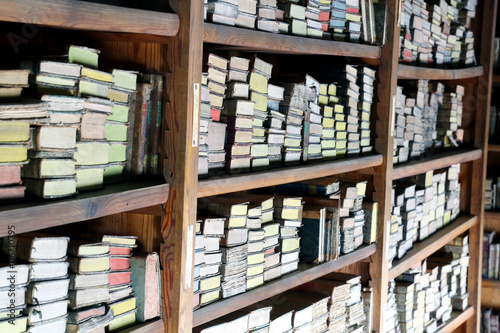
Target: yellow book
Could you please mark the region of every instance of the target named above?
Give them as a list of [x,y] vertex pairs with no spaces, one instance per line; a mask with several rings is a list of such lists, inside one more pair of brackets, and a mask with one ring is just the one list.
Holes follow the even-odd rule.
[[81,73],[82,77],[86,77],[92,79],[111,83],[113,80],[113,75],[110,73],[86,67],[82,67]]
[[4,320],[5,319],[11,318],[11,314],[15,316],[15,317],[19,317],[22,313],[23,312],[22,308],[15,308],[11,310],[0,310],[0,321]]
[[337,150],[341,150],[346,149],[347,143],[347,141],[345,140],[339,140],[336,142],[336,146]]
[[282,219],[287,220],[299,220],[301,215],[301,210],[296,208],[288,207],[281,208],[277,207],[276,209],[275,207],[275,216],[277,216]]
[[71,178],[43,179],[38,179],[26,178],[24,181],[27,191],[36,195],[43,198],[54,198],[67,196],[72,195],[76,193],[76,181],[73,177]]
[[200,299],[200,304],[202,305],[210,303],[220,298],[220,289],[218,289],[204,293],[201,294]]
[[319,94],[322,95],[328,95],[328,84],[320,84],[319,89]]
[[76,79],[67,78],[49,75],[40,74],[36,74],[36,83],[45,83],[45,84],[61,86],[68,87],[73,87],[76,85],[77,81]]
[[97,189],[102,187],[104,182],[104,172],[105,166],[100,167],[81,167],[76,169],[76,176],[77,180],[76,185],[77,190],[86,190]]
[[228,218],[228,226],[232,228],[234,228],[245,227],[247,218],[246,216],[232,216]]
[[104,98],[108,98],[108,92],[109,88],[107,83],[104,83],[100,81],[95,81],[87,79],[81,79],[79,82],[79,92],[81,96],[92,96]]
[[217,288],[219,288],[221,284],[221,276],[219,275],[218,275],[206,278],[200,280],[200,289],[202,292],[205,291],[211,290]]
[[370,138],[371,132],[370,134],[370,130],[362,130],[361,133],[361,137],[364,138]]
[[74,153],[74,157],[77,165],[100,165],[108,163],[109,151],[109,143],[105,142],[78,142],[76,145],[78,150]]
[[261,275],[254,276],[250,278],[247,278],[247,290],[252,289],[259,286],[264,284],[264,278],[263,274]]
[[450,212],[449,210],[445,212],[443,218],[443,224],[446,225],[451,222],[451,210]]
[[334,138],[335,134],[335,130],[332,128],[323,128],[323,137],[326,138]]
[[128,312],[120,315],[114,318],[110,323],[108,327],[110,331],[114,331],[131,325],[135,323],[136,321],[136,314],[137,310],[135,309],[133,310]]
[[321,143],[322,149],[332,149],[336,147],[336,141],[334,140],[322,140]]
[[345,116],[344,114],[336,113],[335,116],[335,120],[338,121],[345,121]]
[[77,241],[71,241],[68,245],[68,255],[75,256],[75,257],[80,256],[80,257],[89,256],[104,255],[109,253],[109,244],[105,243],[93,243]]
[[328,86],[328,94],[332,96],[336,96],[337,92],[337,86],[333,83]]
[[294,251],[300,248],[300,237],[291,237],[293,238],[288,238],[282,239],[282,253],[285,253]]
[[337,103],[339,102],[339,98],[336,96],[330,96],[329,101],[330,99],[330,103]]
[[24,166],[21,170],[23,177],[34,178],[60,177],[61,176],[71,176],[75,175],[76,171],[75,166],[75,160],[71,159],[42,159],[32,158],[27,165]]
[[279,223],[272,223],[264,225],[261,227],[264,229],[265,235],[264,237],[269,237],[280,234],[279,233],[279,229],[280,227]]
[[397,223],[393,223],[392,225],[391,223],[391,234],[396,233],[398,230],[398,225]]
[[368,102],[363,101],[362,104],[362,110],[369,112],[371,112],[371,106],[372,104]]
[[261,274],[264,272],[264,263],[259,263],[261,264],[251,265],[253,266],[248,266],[247,273],[247,277],[249,277]]
[[323,119],[323,127],[330,128],[334,128],[335,122],[333,118],[329,118],[325,117]]
[[22,317],[18,317],[12,320],[12,319],[0,321],[0,332],[5,333],[21,333],[26,331],[27,327],[27,319],[29,319],[26,316]]
[[70,270],[75,273],[80,274],[90,273],[95,272],[101,272],[108,271],[110,267],[110,259],[108,255],[93,257],[72,257],[68,258],[70,265]]
[[255,137],[264,137],[265,133],[265,129],[264,128],[254,127],[253,126],[252,135]]
[[361,120],[364,121],[370,121],[370,113],[366,112],[362,112],[361,115]]
[[264,252],[260,252],[262,253],[258,253],[248,254],[247,259],[247,263],[249,266],[252,265],[263,263],[265,259],[264,258]]
[[369,146],[370,144],[370,140],[371,142],[370,138],[363,138],[360,140],[360,144],[362,147]]
[[267,112],[267,96],[261,93],[255,92],[257,91],[252,91],[251,94],[251,101],[253,101],[255,102],[254,107],[255,110]]
[[112,244],[123,245],[134,246],[135,248],[137,237],[133,236],[120,236],[108,235],[104,235],[102,238],[102,242],[108,242]]
[[113,101],[114,101],[127,104],[129,101],[130,96],[130,92],[123,90],[109,88],[107,98]]
[[300,147],[301,141],[301,139],[297,139],[293,138],[285,137],[285,141],[284,145],[288,147]]
[[137,297],[132,297],[121,301],[119,301],[109,305],[109,306],[113,311],[114,317],[118,316],[122,314],[133,310],[136,309]]
[[345,122],[336,122],[335,130],[336,129],[338,131],[345,131],[346,129],[347,123]]
[[370,122],[363,122],[362,120],[361,125],[361,129],[370,129]]
[[29,140],[30,132],[30,127],[28,122],[0,122],[0,142],[21,142]]
[[336,139],[339,140],[346,140],[347,136],[347,132],[343,131],[337,131],[336,134]]
[[329,102],[329,96],[325,95],[319,95],[318,102],[319,104],[324,105],[328,104]]
[[262,94],[267,94],[268,84],[268,79],[264,76],[254,71],[250,73],[250,80],[249,82],[250,86],[250,90],[252,90]]
[[22,162],[27,160],[27,147],[18,145],[19,146],[13,145],[0,145],[0,163],[9,162]]
[[323,116],[325,117],[329,117],[329,118],[333,117],[333,107],[325,105],[323,108]]

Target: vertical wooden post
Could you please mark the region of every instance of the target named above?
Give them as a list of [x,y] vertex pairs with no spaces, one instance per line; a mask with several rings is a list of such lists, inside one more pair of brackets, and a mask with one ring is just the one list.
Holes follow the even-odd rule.
[[468,277],[469,304],[475,307],[476,311],[475,315],[467,321],[467,332],[479,332],[481,324],[481,305],[482,261],[484,214],[484,194],[487,166],[487,157],[489,125],[493,64],[495,30],[498,0],[484,0],[482,10],[483,18],[482,23],[481,44],[479,63],[484,69],[483,75],[478,78],[478,84],[476,94],[477,101],[476,106],[475,143],[475,147],[483,149],[483,154],[481,158],[473,162],[472,171],[471,204],[471,214],[478,216],[480,222],[470,229],[469,242],[470,263]]
[[180,18],[180,27],[178,35],[174,37],[170,45],[168,60],[172,74],[167,83],[167,91],[170,101],[167,106],[166,119],[169,128],[166,133],[167,158],[164,162],[164,175],[170,186],[169,198],[166,207],[166,216],[162,222],[161,231],[164,242],[161,252],[161,260],[164,270],[163,301],[166,323],[165,328],[167,332],[192,332],[193,294],[192,288],[193,280],[194,241],[197,199],[198,169],[198,143],[199,109],[202,57],[203,1],[171,0],[170,5]]
[[400,0],[387,0],[386,42],[382,49],[380,64],[377,73],[377,89],[378,101],[376,110],[377,114],[376,131],[377,137],[375,147],[377,152],[383,155],[383,163],[376,168],[376,174],[374,178],[374,199],[380,203],[380,207],[378,220],[377,251],[373,256],[370,268],[371,279],[373,280],[374,304],[373,330],[379,332],[385,332],[385,315],[387,304],[388,280],[388,255],[389,231],[388,224],[391,214],[392,175],[393,165],[393,127],[395,111],[398,65],[400,25],[398,21],[400,16]]

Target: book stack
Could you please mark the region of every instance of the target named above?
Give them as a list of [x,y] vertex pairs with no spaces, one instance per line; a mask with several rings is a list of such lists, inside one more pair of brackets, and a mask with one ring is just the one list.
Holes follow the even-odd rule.
[[464,86],[457,85],[453,91],[444,93],[443,103],[438,113],[438,121],[437,125],[438,135],[438,139],[442,145],[446,148],[453,146],[458,146],[458,142],[463,142],[463,129],[459,129],[462,122],[462,113],[463,105],[462,101],[464,94]]
[[[413,310],[414,302],[415,286],[413,283],[401,281],[397,281],[395,291],[397,310],[397,318],[401,332],[413,332],[414,327],[413,324]],[[421,326],[415,323],[415,328]],[[416,321],[420,320],[418,318]]]
[[130,258],[133,250],[136,246],[137,236],[132,236],[103,235],[99,237],[99,241],[105,243],[109,243],[109,251],[110,255],[109,260],[109,273],[108,277],[109,287],[109,306],[113,313],[113,320],[108,324],[107,329],[113,331],[132,325],[136,322],[137,310],[137,299],[134,295],[134,291],[132,285],[132,271],[130,268]]
[[385,328],[387,332],[396,332],[400,331],[396,299],[396,284],[394,280],[391,280],[389,283],[387,299],[387,303],[385,321]]
[[[67,275],[68,271],[68,265],[66,258],[69,238],[65,237],[38,237],[41,235],[29,234],[24,234],[21,236],[17,236],[17,258],[31,262],[30,275],[30,282],[27,287],[25,297],[27,305],[23,311],[27,317],[28,331],[35,331],[66,332],[68,293],[69,280]],[[22,302],[16,303],[17,304],[24,304]]]
[[212,217],[203,217],[198,219],[197,224],[197,231],[195,245],[195,257],[201,256],[209,263],[196,263],[195,270],[195,277],[193,289],[196,301],[193,308],[199,307],[201,289],[200,288],[200,283],[201,279],[209,278],[209,277],[220,274],[221,259],[220,244],[221,238],[224,237],[224,228],[226,220],[225,218]]
[[304,36],[304,37],[308,36],[308,27],[306,19],[306,7],[298,4],[296,1],[290,0],[285,0],[278,3],[279,8],[284,11],[284,15],[285,21],[289,24],[289,28],[288,33],[293,35]]
[[268,170],[270,164],[269,157],[269,146],[266,142],[264,123],[268,115],[267,104],[268,106],[268,82],[271,76],[273,65],[260,59],[255,56],[253,59],[253,68],[249,74],[249,80],[250,98],[254,103],[254,116],[252,126],[251,168],[252,166],[252,171]]
[[362,17],[360,11],[360,1],[364,0],[346,0],[346,24],[345,29],[349,41],[359,43],[361,38],[362,30]]
[[350,253],[363,244],[364,212],[362,208],[362,203],[366,190],[366,182],[353,183],[346,181],[341,181],[340,191],[341,205],[341,209],[349,214],[341,213],[340,216],[340,251],[344,254]]
[[364,328],[363,323],[367,319],[365,314],[364,305],[362,298],[362,293],[361,276],[343,273],[333,273],[327,276],[331,279],[349,284],[349,298],[346,304],[346,324],[348,332],[362,332]]
[[236,20],[238,16],[238,1],[234,0],[209,0],[206,6],[207,16],[211,22],[216,23],[233,26],[237,25],[236,24]]
[[[322,151],[321,139],[323,132],[323,120],[321,114],[321,108],[319,105],[319,96],[320,86],[319,82],[312,77],[308,75],[306,77],[306,86],[313,90],[316,96],[313,100],[309,101],[307,110],[305,114],[303,125],[303,154],[302,159],[304,162],[321,160],[323,158]],[[323,99],[326,96],[322,95]]]
[[296,165],[300,163],[302,154],[303,128],[304,117],[308,109],[310,101],[314,101],[316,98],[316,91],[303,84],[293,83],[291,84],[285,84],[285,99],[282,105],[280,105],[281,110],[286,116],[286,127],[283,160],[285,165]]
[[493,177],[489,177],[486,179],[485,186],[485,195],[484,202],[485,210],[491,210],[495,208],[496,208],[496,193],[497,185]]
[[238,7],[238,13],[235,21],[235,25],[241,27],[253,29],[255,28],[255,26],[257,15],[257,0],[243,0],[241,1],[237,1],[236,3]]
[[257,29],[273,33],[288,33],[288,24],[284,20],[284,10],[278,9],[277,0],[258,0]]
[[210,120],[210,113],[211,109],[210,100],[210,94],[208,86],[208,73],[202,73],[201,85],[200,112],[199,140],[198,169],[198,176],[205,177],[203,176],[208,176],[208,123]]
[[302,226],[302,219],[303,203],[301,197],[286,197],[278,196],[274,198],[274,218],[276,223],[272,223],[263,226],[266,232],[265,247],[278,245],[278,236],[279,238],[279,252],[281,252],[281,274],[284,275],[289,273],[298,269],[300,246],[301,239],[298,235],[298,228]]
[[318,38],[331,39],[331,35],[328,31],[330,16],[331,6],[332,0],[327,0],[325,1],[307,1],[306,17],[308,29],[308,37]]
[[282,103],[284,99],[284,88],[273,84],[268,84],[268,98],[267,105],[268,115],[265,123],[266,139],[266,143],[268,144],[269,150],[268,149],[270,166],[280,166],[282,159],[282,151],[285,140],[285,131],[283,128],[283,124],[286,119],[285,115],[280,112],[280,103]]
[[361,295],[362,296],[364,313],[365,315],[365,319],[362,323],[363,327],[363,333],[368,333],[372,332],[373,312],[373,289],[370,287],[363,287]]
[[[23,332],[27,330],[28,317],[24,314],[26,307],[25,294],[26,296],[26,288],[29,282],[29,278],[30,264],[17,264],[13,261],[0,264],[0,275],[1,279],[0,288],[0,330],[3,332],[8,332],[8,330],[14,327],[15,331]],[[9,251],[8,246],[4,243],[3,252]]]
[[470,2],[465,6],[459,2],[431,1],[427,2],[406,0],[403,4],[403,8],[400,22],[402,27],[400,36],[401,52],[400,60],[406,63],[418,63],[425,66],[446,67],[471,66],[475,61],[472,43],[474,39],[473,34],[470,28],[471,18],[475,17],[475,2]]
[[[229,87],[226,95],[230,98],[224,101],[223,115],[222,120],[227,123],[227,132],[225,149],[227,154],[226,169],[229,173],[237,173],[250,171],[252,162],[251,152],[253,137],[253,122],[255,115],[255,102],[250,99],[250,86],[254,90],[267,91],[267,78],[253,70],[250,76],[248,74],[249,64],[249,60],[244,58],[232,57],[229,66],[230,68],[228,77]],[[247,84],[247,77],[249,84]]]
[[[262,202],[249,203],[249,205],[247,217],[248,241],[247,274],[246,273],[247,283],[247,290],[254,288],[264,283],[265,255],[266,250],[264,248],[265,229],[261,228],[263,223],[262,214],[263,207],[262,206]],[[272,200],[266,203],[266,209],[272,208]]]
[[[248,202],[241,203],[240,198],[234,198],[230,201],[225,197],[214,197],[210,199],[207,209],[209,212],[218,216],[222,216],[226,218],[225,223],[224,237],[221,239],[222,251],[205,259],[205,265],[210,258],[210,263],[215,263],[222,262],[220,275],[215,275],[209,278],[210,284],[203,285],[203,278],[200,282],[201,297],[200,304],[204,305],[221,297],[226,298],[246,291],[247,287],[248,245],[248,233],[247,224]],[[220,292],[222,286],[222,295]],[[203,300],[207,297],[207,301]]]
[[500,244],[496,243],[493,243],[496,233],[495,231],[485,231],[483,237],[483,254],[482,273],[482,277],[486,279],[498,279],[500,275],[499,273],[500,253]]
[[488,308],[486,309],[482,308],[481,311],[481,329],[485,332],[498,333],[500,330],[500,316],[497,312],[493,312],[492,308]]
[[346,25],[347,5],[345,0],[338,1],[332,1],[331,17],[330,20],[329,27],[332,32],[332,39],[336,41],[346,41],[346,30],[345,32]]
[[25,70],[0,70],[0,201],[18,199],[24,197],[26,187],[21,185],[21,169],[24,164],[28,163],[28,142],[30,138],[30,123],[38,118],[45,118],[47,115],[47,106],[45,102],[25,101],[19,101],[20,96],[23,89],[28,86],[28,77],[29,71]]
[[[69,300],[69,306],[67,326],[69,330],[74,332],[100,328],[102,329],[110,323],[113,318],[113,312],[106,309],[101,303],[105,303],[109,301],[109,284],[110,252],[108,243],[97,243],[73,241],[69,243],[68,251],[70,267]],[[90,320],[93,316],[94,320]]]
[[[359,120],[359,128],[361,153],[367,153],[372,151],[370,126],[372,103],[373,105],[374,90],[375,70],[365,66],[358,67],[357,85],[359,86],[360,90],[358,109],[361,113]],[[357,135],[353,134],[351,135],[354,137]]]
[[203,174],[207,174],[209,170],[223,169],[226,159],[226,153],[224,149],[224,145],[226,137],[226,129],[228,125],[221,121],[221,114],[224,103],[226,91],[226,82],[228,71],[227,72],[229,60],[212,54],[208,54],[206,64],[208,69],[207,84],[204,89],[202,85],[202,100],[207,100],[207,91],[209,103],[204,103],[201,110],[200,127],[200,134],[205,133],[200,139],[200,144],[203,143],[203,148],[201,145],[200,156],[205,162],[205,155],[207,159],[207,169],[203,164]]
[[451,263],[452,276],[456,276],[456,293],[454,290],[455,285],[451,282],[449,287],[452,307],[456,311],[463,311],[467,308],[469,295],[467,289],[468,270],[469,262],[469,251],[468,236],[459,236],[445,246],[445,252],[451,253],[453,260]]
[[365,244],[371,244],[376,242],[377,234],[378,212],[378,202],[371,202],[363,201],[363,207],[365,218],[365,224],[363,240]]

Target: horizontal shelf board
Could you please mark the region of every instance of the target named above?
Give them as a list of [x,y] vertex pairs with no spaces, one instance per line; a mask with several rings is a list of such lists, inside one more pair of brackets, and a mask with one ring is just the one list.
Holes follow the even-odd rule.
[[370,155],[368,156],[354,157],[328,162],[273,169],[266,171],[213,177],[205,180],[198,181],[198,198],[252,189],[305,180],[318,178],[380,165],[382,162],[382,155]]
[[281,278],[265,284],[262,286],[248,292],[225,299],[219,301],[201,308],[193,312],[193,328],[237,310],[279,294],[303,284],[321,277],[325,275],[368,257],[375,253],[376,249],[376,245],[372,244],[364,246],[349,254],[344,255],[335,261],[331,261],[318,265],[310,265],[300,264],[298,271],[285,275]]
[[14,225],[16,234],[87,220],[117,213],[130,211],[166,202],[169,194],[169,185],[149,181],[147,182],[128,182],[106,186],[101,190],[85,192],[69,198],[54,200],[26,202],[16,204],[0,206],[0,237],[7,236],[8,226]]
[[249,50],[266,52],[271,53],[306,54],[311,55],[322,55],[341,56],[358,57],[368,59],[379,59],[381,52],[380,47],[376,46],[352,43],[332,41],[303,37],[281,34],[277,34],[260,31],[208,23],[204,23],[203,42],[239,47]]
[[126,329],[120,330],[120,333],[161,333],[165,332],[165,326],[163,320],[160,318],[156,318],[158,319],[153,319],[148,321],[144,323],[139,323]]
[[393,261],[393,266],[389,271],[389,275],[388,279],[391,280],[403,273],[418,262],[423,260],[444,246],[450,241],[468,230],[477,223],[478,219],[476,216],[466,215],[460,215],[456,219],[421,242],[415,243],[412,249],[408,251],[402,259]]
[[500,145],[496,144],[488,144],[488,152],[500,152]]
[[112,32],[166,36],[175,36],[179,30],[180,18],[175,14],[136,9],[74,0],[3,0],[2,5],[2,11],[0,11],[0,21],[32,24],[50,27],[77,30]]
[[484,214],[484,231],[494,231],[498,233],[500,233],[500,212],[496,211],[485,211]]
[[492,78],[492,82],[495,83],[500,83],[500,74],[494,74]]
[[482,285],[480,286],[487,288],[500,289],[500,280],[488,279],[484,279],[483,277],[482,281]]
[[458,69],[442,69],[421,67],[404,65],[398,65],[398,79],[412,79],[419,80],[417,79],[438,80],[454,80],[471,78],[480,77],[483,73],[483,66],[472,67],[468,68]]
[[454,164],[469,162],[481,158],[482,154],[481,149],[463,149],[461,148],[441,153],[437,153],[425,158],[394,166],[392,176],[393,180],[395,180],[424,173],[428,171],[448,167]]
[[463,324],[475,314],[475,309],[473,306],[469,306],[463,312],[457,311],[453,311],[450,320],[443,324],[438,327],[436,333],[444,333],[453,332],[459,327]]

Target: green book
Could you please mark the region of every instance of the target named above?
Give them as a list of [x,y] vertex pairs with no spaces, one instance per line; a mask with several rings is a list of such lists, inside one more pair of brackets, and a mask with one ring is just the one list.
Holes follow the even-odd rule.
[[111,141],[117,141],[126,142],[127,140],[127,135],[128,125],[121,123],[110,122],[106,122],[105,127],[105,134],[106,140]]
[[109,159],[108,157],[109,163],[120,162],[125,162],[126,160],[126,154],[127,144],[122,142],[110,142],[109,153]]
[[100,51],[96,49],[88,48],[89,47],[70,45],[68,52],[68,59],[70,63],[74,63],[83,65],[91,68],[98,69],[98,60]]
[[128,105],[116,104],[113,106],[112,113],[105,119],[109,121],[114,121],[123,123],[127,123],[129,120],[128,114],[129,115],[130,108]]

